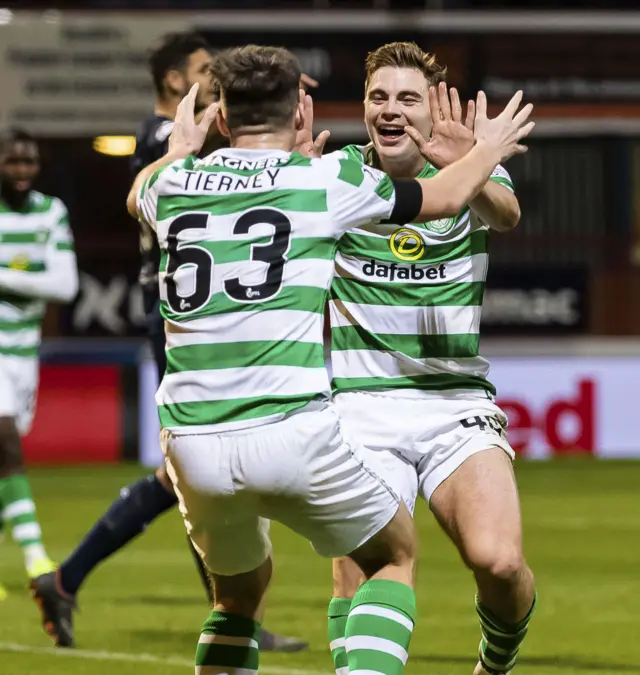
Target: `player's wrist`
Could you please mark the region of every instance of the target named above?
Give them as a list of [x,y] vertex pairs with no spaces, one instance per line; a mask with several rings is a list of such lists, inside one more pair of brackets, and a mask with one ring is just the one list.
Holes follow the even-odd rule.
[[498,165],[502,159],[502,148],[496,144],[484,139],[477,139],[473,148],[473,152],[489,162]]
[[188,156],[197,154],[199,150],[194,148],[191,144],[186,144],[182,143],[169,148],[167,153],[164,158],[170,161],[185,159]]

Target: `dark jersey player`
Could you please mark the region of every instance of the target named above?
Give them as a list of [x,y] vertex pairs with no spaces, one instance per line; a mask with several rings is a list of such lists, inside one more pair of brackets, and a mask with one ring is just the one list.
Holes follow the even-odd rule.
[[[72,619],[76,596],[87,575],[99,564],[144,531],[146,527],[165,511],[177,506],[177,499],[165,470],[161,467],[156,473],[122,489],[119,496],[72,553],[55,572],[42,575],[32,582],[32,593],[40,608],[45,629],[59,647],[74,647]],[[173,33],[164,36],[151,50],[149,62],[156,93],[154,115],[143,121],[138,130],[136,148],[131,165],[133,177],[142,169],[166,154],[168,140],[178,104],[196,82],[200,85],[196,109],[202,111],[215,99],[212,75],[212,57],[204,38],[192,33]],[[159,252],[154,234],[141,228],[140,239],[142,262],[140,275],[149,335],[160,380],[165,372],[165,345],[163,321],[159,311],[158,280]],[[274,651],[297,651],[307,648],[307,643],[297,639],[273,634],[263,630],[260,642],[260,649]],[[209,580],[199,555],[188,540],[210,603],[212,599]],[[203,151],[209,153],[224,140],[214,128]]]

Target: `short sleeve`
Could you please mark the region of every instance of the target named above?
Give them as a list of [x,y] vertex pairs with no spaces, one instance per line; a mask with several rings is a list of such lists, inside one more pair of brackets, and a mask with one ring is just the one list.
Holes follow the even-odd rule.
[[171,179],[177,171],[183,170],[192,170],[196,160],[192,155],[182,160],[177,160],[161,167],[154,172],[142,185],[136,199],[137,210],[139,219],[148,225],[155,231],[155,224],[159,197],[171,195]]
[[331,192],[330,205],[334,222],[342,231],[388,219],[393,211],[395,203],[395,188],[391,180],[385,173],[367,166],[349,157],[344,153],[338,152],[326,156],[337,163],[337,175]]
[[512,192],[516,192],[510,175],[506,169],[502,166],[498,165],[494,170],[490,177],[490,180],[504,186]]

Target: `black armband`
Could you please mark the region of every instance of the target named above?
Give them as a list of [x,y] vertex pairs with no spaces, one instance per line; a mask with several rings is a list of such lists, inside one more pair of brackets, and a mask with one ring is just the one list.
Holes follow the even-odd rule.
[[396,180],[392,180],[395,192],[395,202],[394,207],[390,216],[385,222],[396,224],[402,224],[415,222],[422,208],[423,197],[420,182],[414,179],[400,179]]

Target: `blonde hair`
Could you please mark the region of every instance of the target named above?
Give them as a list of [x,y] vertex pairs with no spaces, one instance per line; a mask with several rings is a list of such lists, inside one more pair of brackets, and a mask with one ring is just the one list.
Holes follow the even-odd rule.
[[430,86],[445,81],[447,69],[437,63],[435,55],[424,51],[414,42],[392,42],[384,45],[369,53],[366,59],[365,66],[366,73],[365,90],[367,92],[372,77],[376,71],[384,67],[411,68],[418,70],[422,73]]

